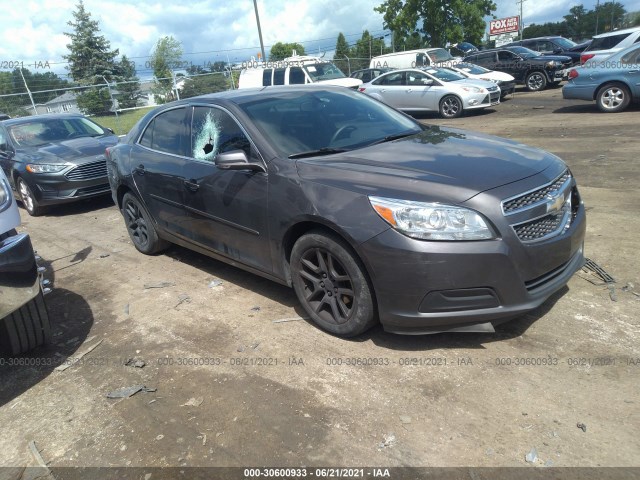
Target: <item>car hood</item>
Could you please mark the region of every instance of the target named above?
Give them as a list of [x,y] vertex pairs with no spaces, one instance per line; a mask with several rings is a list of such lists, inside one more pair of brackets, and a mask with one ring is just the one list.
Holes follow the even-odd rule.
[[556,61],[558,62],[565,63],[569,61],[572,61],[571,57],[562,55],[539,55],[541,56],[527,58],[524,60],[536,59],[540,61],[546,61],[544,62],[552,61]]
[[562,162],[559,158],[547,152],[512,141],[496,137],[463,130],[431,126],[421,133],[396,141],[384,143],[330,156],[299,159],[297,163],[298,173],[302,180],[325,184],[364,194],[420,201],[436,201],[460,204],[479,193],[535,175],[552,165]]
[[38,147],[24,148],[18,150],[19,153],[28,158],[28,161],[36,163],[68,163],[79,164],[94,160],[98,157],[103,158],[105,149],[118,143],[118,137],[113,135],[98,137],[82,137],[46,144]]

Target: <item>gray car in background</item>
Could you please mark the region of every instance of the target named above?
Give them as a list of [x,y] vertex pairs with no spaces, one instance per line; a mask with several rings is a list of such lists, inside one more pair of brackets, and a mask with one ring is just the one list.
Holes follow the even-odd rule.
[[619,112],[627,108],[632,101],[640,101],[640,44],[636,44],[611,56],[600,62],[589,61],[584,65],[571,70],[569,74],[569,80],[562,90],[564,99],[580,99],[588,101],[595,101],[601,111],[610,113]]

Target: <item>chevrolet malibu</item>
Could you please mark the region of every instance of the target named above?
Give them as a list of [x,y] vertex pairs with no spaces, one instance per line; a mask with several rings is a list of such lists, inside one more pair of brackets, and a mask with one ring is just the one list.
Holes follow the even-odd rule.
[[451,330],[491,331],[494,325],[538,307],[553,293],[562,288],[583,263],[585,213],[574,178],[562,160],[552,154],[508,140],[457,129],[426,126],[368,96],[340,87],[290,86],[224,92],[171,103],[149,112],[130,132],[124,141],[106,151],[110,185],[132,242],[143,254],[155,254],[173,242],[292,287],[309,318],[322,328],[336,335],[355,336],[379,322],[389,332],[417,334]]
[[109,193],[109,184],[106,177],[106,161],[104,155],[105,148],[117,144],[118,138],[114,133],[79,114],[53,114],[12,119],[0,122],[0,164],[26,210],[31,216],[38,216],[50,205],[71,202]]

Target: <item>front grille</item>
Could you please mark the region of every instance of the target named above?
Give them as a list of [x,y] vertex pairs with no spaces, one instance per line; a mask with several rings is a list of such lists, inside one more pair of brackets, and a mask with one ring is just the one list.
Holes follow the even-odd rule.
[[531,293],[543,287],[554,280],[554,279],[563,274],[567,267],[570,262],[569,261],[556,268],[534,279],[525,282],[525,287],[527,291]]
[[74,196],[78,197],[82,196],[93,195],[110,192],[110,186],[107,182],[106,184],[102,184],[84,188],[80,189],[76,191]]
[[502,202],[502,207],[504,215],[509,215],[516,212],[545,202],[548,198],[548,196],[553,196],[563,189],[565,185],[571,178],[571,174],[568,169],[566,171],[550,183],[534,190],[520,195]]
[[500,98],[500,92],[490,93],[491,103],[494,103],[499,102]]
[[498,87],[497,86],[493,86],[486,89],[490,92],[494,92],[497,91]]
[[107,173],[106,160],[102,160],[92,162],[77,166],[66,174],[66,177],[70,180],[75,180],[75,181],[92,179],[102,177],[106,177]]
[[525,242],[538,240],[548,236],[556,232],[561,225],[565,216],[565,212],[561,211],[557,213],[548,215],[538,219],[514,226],[513,229],[520,240]]

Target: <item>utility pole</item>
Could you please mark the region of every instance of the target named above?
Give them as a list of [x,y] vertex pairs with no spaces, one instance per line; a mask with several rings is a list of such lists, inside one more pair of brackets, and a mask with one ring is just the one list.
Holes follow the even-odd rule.
[[528,0],[519,0],[515,3],[520,5],[520,15],[519,22],[520,40],[524,39],[523,38],[524,23],[523,18],[523,3]]
[[34,110],[34,114],[37,115],[38,114],[33,98],[32,94],[27,84],[21,68],[19,70],[24,84],[32,104],[33,110]]
[[598,33],[599,21],[599,0],[597,0],[596,9],[596,20],[595,35],[599,34]]
[[266,62],[266,59],[264,47],[260,24],[259,15],[258,11],[257,0],[254,0],[254,6],[258,30],[262,56],[262,62]]

